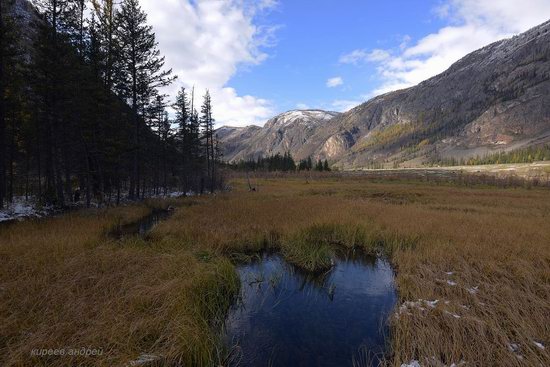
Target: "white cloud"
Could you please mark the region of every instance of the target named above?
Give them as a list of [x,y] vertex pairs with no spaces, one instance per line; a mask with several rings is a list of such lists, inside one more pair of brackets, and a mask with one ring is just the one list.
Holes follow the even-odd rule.
[[[444,71],[461,58],[471,52],[495,41],[526,31],[532,27],[542,23],[550,18],[550,0],[525,0],[521,1],[513,0],[447,0],[440,4],[434,11],[436,15],[448,21],[448,25],[412,44],[406,38],[397,50],[382,52],[375,50],[369,53],[365,50],[357,50],[339,59],[352,64],[367,61],[376,62],[378,66],[378,71],[382,79],[382,84],[369,94],[375,95],[412,86]],[[387,56],[377,60],[366,57],[375,51]]]
[[198,104],[206,88],[212,93],[214,115],[219,125],[225,124],[238,126],[252,124],[260,124],[273,115],[273,110],[270,102],[264,99],[248,95],[242,96],[227,85],[240,66],[261,64],[268,56],[262,49],[273,44],[273,28],[260,26],[255,23],[258,13],[272,8],[277,5],[277,0],[141,0],[142,7],[147,12],[149,24],[153,25],[162,54],[166,56],[166,67],[171,68],[179,79],[165,91],[173,98],[182,86],[189,88],[195,85]]
[[327,80],[326,85],[329,88],[334,88],[343,85],[344,83],[343,79],[340,77],[334,77]]
[[308,110],[310,109],[309,105],[308,105],[304,103],[298,103],[296,106],[297,109],[302,110]]
[[389,58],[391,55],[388,51],[380,49],[375,49],[370,52],[364,49],[358,49],[346,54],[341,56],[339,62],[343,64],[350,64],[357,65],[361,63],[370,62],[376,62],[383,61]]

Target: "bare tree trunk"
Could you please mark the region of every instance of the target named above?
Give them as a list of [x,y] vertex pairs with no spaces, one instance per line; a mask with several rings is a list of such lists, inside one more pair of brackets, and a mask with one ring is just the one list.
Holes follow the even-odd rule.
[[5,148],[5,130],[6,132],[5,123],[4,92],[5,88],[4,83],[5,83],[4,68],[4,40],[5,36],[4,21],[4,10],[2,4],[2,0],[0,0],[0,209],[3,209],[4,204],[6,184],[5,169],[5,159],[6,155]]
[[8,196],[7,198],[9,203],[13,203],[14,193],[14,173],[15,151],[15,133],[13,130],[15,123],[12,118],[12,128],[10,132],[10,136],[9,161],[8,170],[9,168],[9,177]]

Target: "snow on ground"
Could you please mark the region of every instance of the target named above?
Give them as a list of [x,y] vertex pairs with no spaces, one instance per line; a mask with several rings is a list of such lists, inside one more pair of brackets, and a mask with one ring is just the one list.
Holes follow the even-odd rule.
[[[6,208],[0,211],[0,222],[21,221],[27,219],[36,219],[57,214],[63,211],[56,209],[52,206],[42,206],[33,198],[27,200],[23,197],[15,197],[13,203],[9,204]],[[150,198],[175,198],[185,196],[194,196],[198,194],[191,192],[186,193],[179,191],[168,192],[168,195],[155,195]],[[85,207],[85,200],[83,199],[78,203],[70,203],[68,207],[77,209],[75,208]],[[127,203],[131,202],[127,198],[127,194],[122,195],[121,203]],[[91,206],[96,207],[100,206],[96,201],[92,201]],[[109,205],[109,203],[105,203],[101,205]]]
[[437,304],[438,304],[439,300],[430,301],[428,300],[419,299],[418,301],[406,301],[401,305],[396,313],[396,317],[404,313],[408,315],[412,315],[411,310],[417,309],[424,312],[428,308],[432,308],[430,309],[436,308]]
[[53,207],[49,206],[43,207],[39,205],[33,200],[27,200],[23,197],[15,197],[12,204],[8,204],[7,208],[0,211],[0,222],[5,222],[10,221],[27,219],[32,218],[41,218],[45,216],[49,215],[54,211]]
[[[439,361],[438,362],[434,356],[430,359],[426,358],[426,364],[423,365],[425,366],[436,367],[458,367],[466,365],[466,361],[461,361],[457,363],[453,363],[449,365],[444,364]],[[405,363],[401,364],[401,367],[423,367],[423,366],[420,362],[416,360],[413,360],[408,363]]]
[[139,358],[129,363],[129,366],[142,366],[149,365],[157,363],[161,360],[161,357],[154,355],[148,354],[144,354],[140,356],[139,357]]

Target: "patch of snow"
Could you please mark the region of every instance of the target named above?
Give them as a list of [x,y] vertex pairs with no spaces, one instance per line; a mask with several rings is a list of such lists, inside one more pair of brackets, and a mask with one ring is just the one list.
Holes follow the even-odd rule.
[[449,280],[447,280],[446,283],[451,286],[456,286],[457,284],[456,282]]
[[[51,206],[41,206],[34,197],[26,201],[24,197],[14,197],[13,202],[4,209],[0,211],[0,222],[21,221],[27,219],[37,219],[61,213],[64,211]],[[91,201],[90,205],[97,208],[101,207],[114,205],[117,196],[110,197],[110,199],[106,197],[104,202],[101,203],[97,202],[95,198]],[[184,193],[180,191],[169,191],[166,196],[165,194],[149,196],[146,198],[175,198],[184,196]],[[66,206],[71,209],[85,208],[85,198],[81,197],[80,201],[76,203],[70,202]],[[128,192],[121,193],[120,204],[132,203],[132,201],[128,199]],[[196,196],[197,193],[190,191],[185,194],[187,196]]]
[[534,345],[540,349],[543,350],[545,350],[545,346],[541,343],[536,341],[533,341]]
[[15,197],[12,203],[8,204],[7,208],[3,209],[0,213],[0,222],[13,221],[17,220],[21,220],[29,218],[40,218],[47,215],[52,213],[55,209],[52,207],[40,207],[37,203],[32,200],[27,200],[23,197]]
[[150,363],[157,362],[161,359],[161,357],[153,355],[148,354],[144,354],[140,356],[139,357],[139,358],[129,363],[129,366],[142,366]]
[[[436,359],[434,355],[430,358],[425,358],[426,365],[429,366],[433,366],[446,367],[448,366],[447,365]],[[408,363],[405,363],[401,364],[401,367],[422,367],[422,366],[418,360],[412,360]],[[466,365],[466,361],[462,360],[460,362],[451,364],[447,367],[459,367]]]
[[467,291],[471,294],[476,294],[478,292],[479,288],[479,286],[475,286],[475,287],[468,288]]
[[278,116],[270,120],[268,123],[271,127],[284,127],[298,123],[304,125],[311,125],[330,120],[338,115],[337,113],[317,110],[297,110],[293,111],[289,111]]
[[510,352],[517,353],[519,352],[519,345],[516,343],[509,343],[507,346],[510,351]]
[[162,193],[157,195],[153,195],[149,197],[152,198],[161,198],[159,199],[166,198],[177,198],[185,196],[189,197],[192,196],[196,196],[197,194],[196,192],[190,191],[186,193],[182,191],[171,191],[166,194]]
[[462,316],[446,311],[445,312],[445,313],[455,318],[456,319],[460,319],[461,317]]
[[449,271],[451,272],[446,272],[445,274],[450,276],[455,274],[453,273],[455,272]]
[[[426,311],[428,307],[432,309],[436,308],[437,303],[438,304],[439,300],[430,301],[421,299],[417,300],[419,301],[406,301],[401,305],[396,313],[396,317],[402,314],[412,315],[411,310],[416,309],[420,310],[421,311]],[[427,308],[425,307],[423,306],[427,306]]]
[[432,301],[425,301],[428,306],[432,308],[435,308],[437,304],[439,301],[440,300],[436,300]]

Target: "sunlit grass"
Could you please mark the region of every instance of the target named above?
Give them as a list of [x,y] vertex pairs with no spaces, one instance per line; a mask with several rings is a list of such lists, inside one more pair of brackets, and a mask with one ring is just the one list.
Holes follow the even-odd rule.
[[[105,236],[118,222],[128,223],[147,214],[158,203],[93,212],[76,213],[40,222],[23,223],[0,229],[0,319],[0,364],[8,366],[55,365],[70,366],[82,363],[104,366],[124,365],[144,354],[156,355],[166,365],[204,366],[222,363],[225,356],[219,342],[219,323],[238,291],[239,282],[231,259],[242,261],[261,250],[279,250],[290,261],[306,270],[317,271],[330,268],[333,246],[361,247],[372,253],[387,255],[395,268],[400,301],[439,300],[435,308],[412,309],[391,318],[393,366],[415,359],[424,362],[433,356],[446,366],[464,360],[470,365],[540,366],[549,364],[550,289],[550,196],[547,190],[471,188],[413,182],[374,182],[357,177],[295,178],[254,180],[260,191],[249,193],[246,180],[232,180],[233,192],[170,202],[177,210],[171,218],[155,227],[147,239],[127,238],[120,242]],[[30,353],[33,348],[84,347],[102,347],[104,354],[91,360],[63,357],[31,358]],[[509,349],[508,343],[520,344],[522,360]],[[532,342],[543,342],[548,348],[543,351]]]

